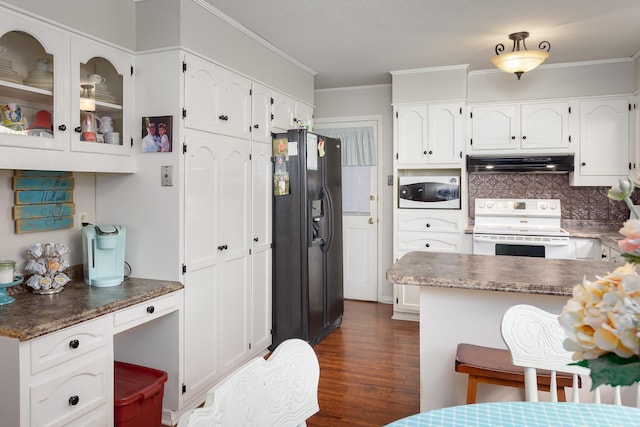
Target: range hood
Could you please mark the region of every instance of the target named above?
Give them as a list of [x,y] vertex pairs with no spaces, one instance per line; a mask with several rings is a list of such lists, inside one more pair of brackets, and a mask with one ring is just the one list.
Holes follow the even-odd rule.
[[574,171],[574,154],[536,155],[521,155],[467,156],[467,171],[474,173],[503,173],[507,172],[512,173],[566,173]]

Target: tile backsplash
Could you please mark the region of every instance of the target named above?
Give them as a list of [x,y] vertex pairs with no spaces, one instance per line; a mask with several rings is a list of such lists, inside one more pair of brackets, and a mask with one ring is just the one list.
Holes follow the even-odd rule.
[[[476,198],[512,198],[543,199],[560,199],[562,210],[561,214],[563,220],[589,221],[611,223],[620,223],[629,218],[629,210],[624,202],[612,201],[605,195],[610,187],[582,187],[569,185],[569,174],[519,174],[515,173],[485,174],[476,174],[472,173],[468,175],[469,214],[473,218]],[[633,196],[634,204],[639,202],[635,191]]]

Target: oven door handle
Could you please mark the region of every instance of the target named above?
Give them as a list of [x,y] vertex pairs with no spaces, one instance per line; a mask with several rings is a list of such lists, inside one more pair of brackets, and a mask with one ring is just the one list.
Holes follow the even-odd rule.
[[544,241],[525,240],[499,239],[493,238],[490,236],[474,235],[472,240],[476,243],[508,244],[514,245],[529,246],[543,246],[547,247],[554,246],[568,246],[570,242],[568,238],[560,238],[556,240]]

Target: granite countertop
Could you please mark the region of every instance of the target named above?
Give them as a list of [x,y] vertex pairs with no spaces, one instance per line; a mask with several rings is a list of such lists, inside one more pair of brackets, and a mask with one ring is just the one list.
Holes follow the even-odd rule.
[[107,287],[94,287],[86,285],[81,279],[76,279],[66,284],[62,292],[51,295],[41,295],[35,294],[25,287],[11,292],[11,296],[16,300],[12,303],[0,306],[0,336],[15,338],[25,341],[113,312],[182,289],[183,285],[179,282],[133,278],[126,278],[122,285]]
[[387,271],[386,278],[396,284],[497,291],[548,295],[571,296],[573,287],[581,283],[584,277],[591,280],[615,269],[617,265],[602,261],[563,260],[529,257],[472,255],[468,254],[425,252],[410,252],[403,257]]

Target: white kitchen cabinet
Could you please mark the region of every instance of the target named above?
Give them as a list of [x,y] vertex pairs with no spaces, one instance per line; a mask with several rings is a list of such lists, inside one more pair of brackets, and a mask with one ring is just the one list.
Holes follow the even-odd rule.
[[272,251],[271,247],[272,237],[272,189],[273,165],[271,160],[272,152],[271,143],[254,142],[252,144],[252,216],[252,247],[251,254],[252,260],[251,275],[251,303],[250,310],[252,321],[250,335],[251,353],[256,355],[271,344],[272,314],[272,288],[271,284],[272,270]]
[[251,116],[252,120],[251,133],[251,140],[269,144],[271,143],[271,121],[272,101],[273,91],[269,88],[254,82],[252,85],[251,102]]
[[81,425],[97,413],[104,414],[103,425],[113,425],[113,346],[109,318],[105,316],[94,320],[85,322],[29,341],[19,341],[13,338],[0,338],[3,368],[8,376],[2,380],[11,387],[3,387],[1,405],[4,424],[14,426],[42,426]]
[[567,153],[575,151],[570,124],[570,116],[574,110],[568,101],[551,102],[507,104],[473,105],[470,110],[471,136],[468,149],[469,153],[477,154],[498,152],[514,154],[516,153],[557,152]]
[[[110,222],[125,224],[136,237],[128,240],[128,260],[140,277],[179,280],[184,284],[184,320],[179,332],[182,344],[178,360],[169,360],[173,369],[180,372],[179,382],[170,386],[179,390],[174,396],[175,404],[164,409],[171,414],[175,425],[180,414],[204,401],[206,392],[220,379],[255,355],[264,354],[271,343],[270,266],[271,236],[270,215],[272,172],[271,136],[263,133],[271,119],[271,97],[269,89],[251,82],[251,99],[256,99],[256,106],[252,103],[244,137],[232,136],[229,131],[207,123],[218,103],[198,93],[203,87],[185,82],[198,72],[205,83],[217,68],[204,59],[177,49],[138,55],[137,65],[141,78],[136,83],[140,101],[136,103],[139,116],[174,115],[174,150],[170,153],[138,155],[140,173],[126,176],[100,175],[97,180],[97,211]],[[162,186],[158,176],[162,166],[173,166],[171,186]],[[150,195],[141,202],[140,194]],[[182,119],[182,110],[185,105],[186,114]],[[120,209],[125,204],[133,209]]]
[[[0,126],[0,168],[83,171],[90,172],[135,172],[136,165],[132,146],[133,90],[133,55],[98,42],[81,39],[64,29],[0,7],[0,45],[7,48],[0,68],[6,71],[0,79],[0,98],[3,104],[13,104],[14,117],[19,109],[24,121],[23,128]],[[109,115],[114,117],[114,122],[120,134],[120,144],[116,145],[93,142],[79,143],[79,134],[74,131],[80,124],[79,106],[80,94],[80,78],[83,70],[95,73],[97,63],[104,64],[111,61],[112,76],[120,73],[120,83],[113,79],[111,84],[119,97],[111,103],[98,102],[95,114],[99,116]],[[28,129],[34,125],[45,127],[47,120],[51,122],[50,133]]]
[[[398,320],[403,320],[418,321],[419,310],[420,306],[420,286],[405,285],[393,284],[394,300],[394,305],[392,318]],[[406,254],[406,252],[398,252],[394,262],[396,262]]]
[[[464,230],[465,219],[461,211],[419,209],[396,209],[396,214],[394,232],[394,259],[398,260],[405,254],[412,251],[461,253],[470,253],[470,241]],[[419,287],[415,286],[394,284],[394,318],[416,320],[415,316],[419,311]]]
[[251,174],[249,156],[249,142],[231,137],[188,130],[185,134],[185,142],[188,148],[185,159],[185,270],[184,278],[186,290],[185,307],[185,379],[187,398],[194,394],[204,392],[218,376],[245,359],[249,350],[249,336],[250,315],[249,311],[250,219]]
[[623,264],[627,261],[622,257],[622,251],[616,248],[608,246],[603,244],[601,247],[601,254],[600,258],[604,261],[607,261],[616,264]]
[[460,166],[463,162],[464,128],[463,103],[445,103],[444,104],[402,105],[396,107],[396,115],[397,163],[398,167],[423,167],[429,165],[448,166]]
[[303,126],[311,129],[313,125],[313,107],[295,100],[287,95],[274,91],[273,96],[273,104],[272,109],[273,117],[271,126],[274,132],[281,132]]
[[627,177],[632,167],[630,147],[631,101],[626,96],[617,98],[610,98],[583,100],[579,102],[580,132],[579,150],[576,154],[576,168],[570,179],[570,184],[577,186],[611,186],[617,184],[619,180]]
[[251,81],[245,78],[194,55],[185,54],[184,63],[185,70],[184,85],[184,125],[188,128],[249,139],[251,135]]
[[600,244],[599,240],[595,239],[587,238],[571,238],[570,242],[574,247],[576,259],[581,260],[596,260],[600,259],[601,252],[600,249]]

